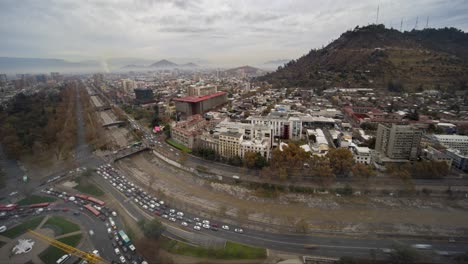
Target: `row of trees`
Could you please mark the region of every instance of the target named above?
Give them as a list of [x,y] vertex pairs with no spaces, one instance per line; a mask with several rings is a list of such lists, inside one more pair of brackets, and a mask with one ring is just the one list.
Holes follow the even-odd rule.
[[64,149],[68,149],[76,141],[76,124],[74,102],[75,95],[70,86],[66,86],[59,91],[55,90],[47,90],[31,95],[19,94],[13,98],[11,104],[5,109],[0,109],[0,139],[9,157],[18,158],[23,154],[31,154],[53,149],[58,158]]

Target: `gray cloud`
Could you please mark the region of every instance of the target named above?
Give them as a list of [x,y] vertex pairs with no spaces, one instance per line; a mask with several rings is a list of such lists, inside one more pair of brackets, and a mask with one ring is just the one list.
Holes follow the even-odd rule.
[[[0,33],[2,37],[0,44],[0,56],[37,57],[53,57],[76,60],[121,57],[137,57],[158,59],[168,57],[200,57],[220,64],[254,64],[278,58],[297,58],[311,49],[320,47],[335,39],[345,30],[375,22],[377,4],[375,0],[350,1],[344,0],[327,1],[315,0],[258,0],[252,1],[230,0],[196,0],[192,1],[176,0],[102,0],[98,1],[48,0],[39,1],[31,0],[2,0],[0,4]],[[380,15],[379,22],[398,28],[403,18],[405,31],[412,29],[419,15],[419,28],[424,27],[426,17],[429,17],[429,26],[434,27],[453,26],[468,31],[468,2],[464,0],[443,1],[439,0],[380,0]]]

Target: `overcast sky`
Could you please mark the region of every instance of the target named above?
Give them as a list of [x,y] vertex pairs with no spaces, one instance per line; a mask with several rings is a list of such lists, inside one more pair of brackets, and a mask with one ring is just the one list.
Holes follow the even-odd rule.
[[323,0],[218,0],[196,0],[192,1],[174,0],[130,0],[126,1],[98,0],[93,1],[77,0],[0,0],[0,56],[21,57],[58,58],[73,60],[101,59],[120,57],[133,57],[158,60],[164,58],[198,58],[225,65],[260,64],[268,60],[297,58],[313,48],[318,48],[339,37],[341,33],[358,25],[365,25],[376,22],[376,6],[380,6],[379,22],[399,29],[401,18],[404,22],[403,29],[412,29],[415,25],[416,17],[419,16],[418,28],[425,28],[427,16],[431,27],[453,26],[468,32],[468,0],[398,0],[386,1],[368,0],[360,1],[338,0],[329,1]]

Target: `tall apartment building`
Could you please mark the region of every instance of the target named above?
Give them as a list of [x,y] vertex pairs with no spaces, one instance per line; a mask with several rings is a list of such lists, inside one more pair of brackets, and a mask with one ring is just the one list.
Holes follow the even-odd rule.
[[121,82],[123,91],[126,93],[131,93],[136,87],[135,82],[133,80],[129,79],[122,79]]
[[468,155],[468,136],[458,135],[434,135],[434,138],[442,145],[448,148],[453,149],[460,151],[463,155]]
[[209,85],[210,86],[197,86],[193,85],[188,88],[188,96],[202,96],[216,93],[217,92],[217,88],[218,87]]
[[423,132],[411,126],[405,125],[400,125],[392,124],[391,126],[382,124],[378,125],[375,149],[378,154],[381,154],[390,159],[395,160],[413,160],[417,158],[419,154],[420,150],[420,143]]
[[0,86],[2,86],[6,85],[8,80],[7,79],[7,75],[5,74],[0,74]]

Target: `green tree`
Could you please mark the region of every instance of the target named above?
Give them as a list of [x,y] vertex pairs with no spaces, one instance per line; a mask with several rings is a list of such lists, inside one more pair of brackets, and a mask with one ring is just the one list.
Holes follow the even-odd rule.
[[334,173],[338,176],[347,176],[354,162],[352,154],[348,149],[342,148],[338,148],[336,149],[332,149],[328,152],[326,156],[330,161],[330,163]]
[[393,245],[394,252],[391,252],[389,258],[389,262],[393,264],[408,264],[415,263],[418,257],[418,253],[413,249],[407,246],[401,245],[395,245],[394,247]]
[[340,257],[340,259],[339,260],[334,263],[336,264],[358,264],[359,262],[352,257],[344,256],[345,257]]
[[142,219],[138,223],[139,226],[143,232],[145,237],[149,239],[153,239],[157,240],[162,234],[165,230],[165,228],[162,223],[158,220],[154,218],[155,219],[150,220],[150,221]]

